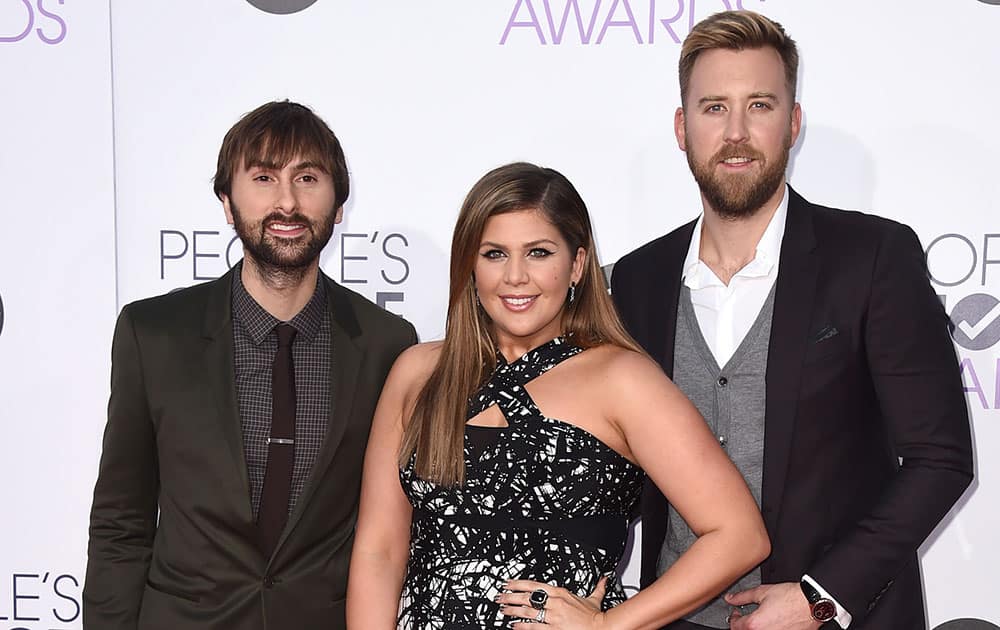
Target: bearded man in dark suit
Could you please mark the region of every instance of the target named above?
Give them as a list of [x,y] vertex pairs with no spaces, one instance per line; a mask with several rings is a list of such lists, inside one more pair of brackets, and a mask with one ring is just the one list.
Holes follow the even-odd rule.
[[359,494],[362,463],[372,416],[386,375],[398,354],[417,339],[412,325],[337,284],[319,270],[319,255],[341,218],[350,187],[343,150],[330,128],[307,107],[286,101],[265,104],[242,118],[226,135],[219,156],[214,189],[244,246],[244,260],[218,280],[127,305],[119,316],[112,352],[112,384],[104,446],[92,509],[83,616],[84,630],[295,630],[345,628],[344,601]]
[[[973,468],[968,415],[947,318],[929,283],[922,248],[911,228],[882,218],[818,206],[805,200],[785,183],[786,165],[801,126],[801,109],[795,98],[798,55],[795,43],[777,23],[750,11],[729,11],[709,17],[694,28],[683,45],[679,67],[682,105],[675,113],[675,133],[701,191],[703,212],[700,218],[632,252],[613,267],[612,293],[630,332],[694,402],[747,481],[760,506],[772,543],[771,556],[717,599],[671,625],[670,629],[809,630],[823,626],[867,630],[915,630],[926,627],[917,549],[970,484]],[[694,541],[695,535],[651,484],[647,487],[642,506],[642,584],[651,583]]]

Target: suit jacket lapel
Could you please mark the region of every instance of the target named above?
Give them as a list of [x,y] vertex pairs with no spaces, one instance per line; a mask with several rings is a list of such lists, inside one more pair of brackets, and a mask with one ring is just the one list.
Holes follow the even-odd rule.
[[807,347],[819,265],[811,206],[789,187],[790,196],[785,230],[782,242],[774,305],[766,375],[766,401],[762,495],[762,511],[768,531],[775,534],[787,474],[793,435],[803,359]]
[[216,404],[215,418],[219,423],[231,461],[245,491],[241,507],[245,512],[246,519],[252,522],[252,510],[247,469],[242,439],[242,428],[239,412],[235,382],[233,337],[231,301],[232,270],[214,282],[206,304],[202,332],[204,343],[205,386],[211,391]]
[[290,516],[282,537],[275,549],[276,552],[300,519],[305,507],[315,492],[318,482],[331,464],[351,418],[351,413],[356,391],[356,382],[364,354],[356,341],[362,331],[354,311],[342,288],[324,275],[330,312],[331,346],[333,357],[330,378],[330,416],[324,441],[307,482]]
[[[647,348],[660,348],[660,354],[656,357],[665,373],[672,378],[674,365],[674,349],[678,306],[684,271],[683,266],[697,220],[680,228],[676,234],[677,239],[666,248],[662,269],[666,272],[666,277],[662,279],[664,290],[651,306],[651,319],[648,323],[651,343],[647,344]],[[652,294],[657,295],[655,289]]]

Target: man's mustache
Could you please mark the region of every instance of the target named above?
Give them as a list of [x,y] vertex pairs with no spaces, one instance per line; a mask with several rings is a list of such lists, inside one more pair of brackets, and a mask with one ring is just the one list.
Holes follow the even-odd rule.
[[712,162],[715,163],[723,161],[730,158],[748,158],[754,160],[764,160],[764,154],[749,146],[740,146],[726,145],[713,156]]
[[312,231],[314,226],[312,221],[300,213],[294,213],[290,215],[278,212],[272,212],[264,217],[261,222],[262,228],[266,228],[266,226],[273,222],[292,223],[300,223],[306,226]]

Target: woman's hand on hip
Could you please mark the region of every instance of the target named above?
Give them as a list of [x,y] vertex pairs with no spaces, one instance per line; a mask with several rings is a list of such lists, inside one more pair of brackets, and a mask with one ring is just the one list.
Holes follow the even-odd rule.
[[496,601],[501,604],[501,611],[506,616],[514,618],[511,628],[515,630],[535,630],[537,624],[545,624],[550,628],[562,630],[597,629],[603,630],[607,628],[604,614],[601,609],[601,603],[605,595],[607,578],[602,576],[591,595],[586,598],[575,595],[565,589],[542,583],[528,580],[511,580],[506,583],[504,592],[497,596]]

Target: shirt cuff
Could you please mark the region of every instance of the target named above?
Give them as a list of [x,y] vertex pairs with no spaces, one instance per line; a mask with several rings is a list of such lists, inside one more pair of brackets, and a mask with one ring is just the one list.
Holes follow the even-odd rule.
[[852,616],[840,603],[812,578],[808,575],[803,575],[801,579],[812,586],[822,597],[830,600],[834,603],[837,612],[834,619],[839,626],[845,630],[849,627],[852,621]]

